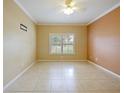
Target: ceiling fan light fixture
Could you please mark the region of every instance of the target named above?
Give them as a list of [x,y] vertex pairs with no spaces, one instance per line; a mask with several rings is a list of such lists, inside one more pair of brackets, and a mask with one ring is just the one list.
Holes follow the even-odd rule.
[[74,12],[73,8],[69,7],[68,7],[64,9],[63,10],[64,14],[69,15],[73,14]]
[[73,14],[75,9],[74,5],[76,4],[71,0],[65,0],[65,8],[63,10],[64,14],[69,15]]

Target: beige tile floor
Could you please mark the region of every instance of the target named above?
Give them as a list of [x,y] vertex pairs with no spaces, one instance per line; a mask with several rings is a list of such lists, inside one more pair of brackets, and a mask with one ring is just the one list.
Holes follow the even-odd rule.
[[8,87],[4,93],[119,93],[120,87],[120,82],[119,78],[116,77],[107,72],[106,72],[91,64],[87,62],[41,62],[37,63],[31,68],[26,72],[25,72],[23,76],[22,76],[17,80],[12,85]]

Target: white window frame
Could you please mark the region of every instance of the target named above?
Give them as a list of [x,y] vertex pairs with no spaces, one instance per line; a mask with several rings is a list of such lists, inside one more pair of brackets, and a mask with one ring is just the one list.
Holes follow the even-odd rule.
[[[73,33],[50,33],[49,36],[49,54],[52,55],[75,55],[75,34]],[[73,47],[73,53],[63,53],[63,47],[64,43],[63,45],[63,40],[61,40],[61,53],[60,54],[58,53],[59,54],[55,53],[51,53],[51,45],[52,47],[51,40],[51,36],[54,35],[61,35],[62,39],[64,35],[68,35],[66,34],[72,34],[74,38]]]

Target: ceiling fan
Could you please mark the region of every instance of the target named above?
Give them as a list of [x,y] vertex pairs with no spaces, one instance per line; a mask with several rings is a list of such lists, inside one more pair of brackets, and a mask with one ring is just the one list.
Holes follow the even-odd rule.
[[77,8],[75,5],[75,4],[73,0],[65,0],[65,8],[63,10],[64,14],[69,15],[73,14],[74,12]]

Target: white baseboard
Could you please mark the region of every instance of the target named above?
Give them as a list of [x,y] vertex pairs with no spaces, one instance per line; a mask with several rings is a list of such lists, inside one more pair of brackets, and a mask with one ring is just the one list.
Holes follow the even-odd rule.
[[92,64],[101,69],[119,78],[121,77],[117,74],[101,66],[89,60],[87,61]]
[[68,62],[77,62],[75,61],[81,62],[86,61],[88,60],[37,60],[37,62],[41,62],[39,61],[44,62],[63,62],[61,61]]
[[20,73],[13,79],[4,86],[3,88],[4,92],[6,88],[7,88],[13,83],[20,77],[30,68],[36,63],[34,62],[30,65]]

